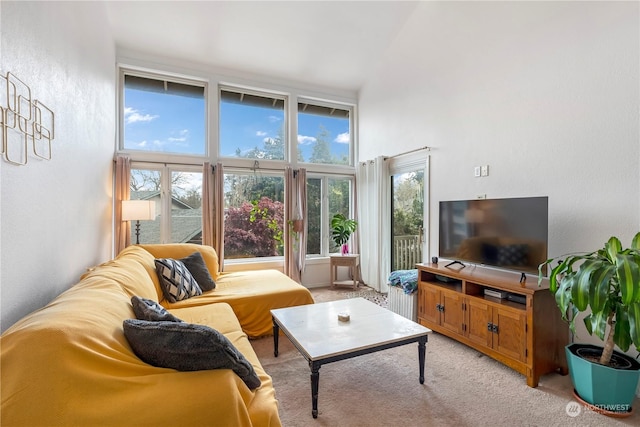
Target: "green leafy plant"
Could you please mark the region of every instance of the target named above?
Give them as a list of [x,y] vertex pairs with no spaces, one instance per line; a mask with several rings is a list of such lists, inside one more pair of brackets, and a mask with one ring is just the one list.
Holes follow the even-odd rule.
[[356,230],[357,226],[357,222],[352,219],[348,219],[342,214],[338,213],[333,216],[331,220],[331,236],[333,241],[339,246],[344,244],[348,242],[350,236]]
[[[545,266],[557,261],[558,265],[553,268],[549,276],[549,289],[555,294],[555,298],[564,320],[568,321],[571,329],[575,333],[575,321],[577,313],[591,311],[584,319],[585,326],[590,335],[594,334],[604,341],[604,348],[599,363],[603,365],[609,365],[615,344],[625,353],[632,344],[640,351],[640,232],[633,237],[630,248],[624,249],[618,237],[611,237],[602,249],[590,253],[572,254],[549,259],[539,266],[539,284],[541,283]],[[605,339],[607,326],[610,331]]]

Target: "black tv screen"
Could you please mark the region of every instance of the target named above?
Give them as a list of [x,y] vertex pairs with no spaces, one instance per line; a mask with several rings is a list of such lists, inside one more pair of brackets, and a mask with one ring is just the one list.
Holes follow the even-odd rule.
[[537,273],[539,265],[547,259],[548,229],[548,197],[526,197],[522,198],[482,199],[451,201],[441,201],[439,205],[439,257],[455,261],[467,262],[527,273]]

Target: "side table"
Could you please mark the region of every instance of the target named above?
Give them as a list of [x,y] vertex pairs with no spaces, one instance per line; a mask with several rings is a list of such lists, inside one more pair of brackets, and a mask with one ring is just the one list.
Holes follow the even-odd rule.
[[[347,254],[345,255],[337,254],[330,255],[331,277],[331,287],[340,286],[352,286],[355,290],[359,285],[358,269],[359,263],[359,254]],[[337,270],[339,266],[345,266],[350,268],[352,280],[337,281]]]

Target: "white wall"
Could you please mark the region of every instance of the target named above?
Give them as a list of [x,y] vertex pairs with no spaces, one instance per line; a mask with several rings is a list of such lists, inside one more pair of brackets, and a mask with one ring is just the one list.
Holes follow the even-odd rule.
[[30,157],[26,166],[15,166],[0,160],[1,187],[0,206],[0,241],[1,327],[3,331],[22,316],[42,306],[76,282],[85,269],[110,258],[112,236],[111,223],[112,167],[115,132],[115,51],[103,4],[95,2],[1,2],[1,73],[11,72],[31,86],[33,97],[40,100],[55,112],[55,135],[52,161],[43,161]]
[[[437,255],[438,202],[442,200],[474,198],[483,193],[489,198],[544,195],[549,196],[549,256],[599,248],[612,235],[618,235],[626,245],[640,226],[640,135],[638,114],[640,98],[640,32],[638,3],[578,2],[422,2],[359,95],[360,126],[360,160],[369,159],[380,154],[393,154],[426,145],[431,146],[430,253]],[[473,166],[490,165],[489,177],[474,178]],[[583,329],[580,340],[592,340]]]

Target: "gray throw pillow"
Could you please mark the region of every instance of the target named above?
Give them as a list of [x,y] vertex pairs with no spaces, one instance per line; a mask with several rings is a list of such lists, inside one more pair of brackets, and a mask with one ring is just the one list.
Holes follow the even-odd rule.
[[216,285],[212,277],[200,252],[197,251],[192,254],[180,260],[187,268],[194,278],[200,287],[202,291],[209,291],[214,289]]
[[124,334],[136,355],[145,362],[154,366],[175,369],[179,371],[192,371],[214,369],[231,369],[241,378],[250,389],[254,389],[260,386],[261,382],[250,362],[242,355],[224,335],[214,329],[204,325],[200,325],[183,322],[170,322],[166,321],[154,322],[135,319],[128,319],[123,322]]
[[131,299],[132,306],[137,319],[151,321],[161,321],[182,322],[182,320],[169,313],[166,309],[157,302],[149,299],[137,296],[133,296]]
[[187,268],[181,261],[168,258],[163,259],[155,259],[156,270],[166,299],[173,303],[195,296],[202,295],[202,290]]

